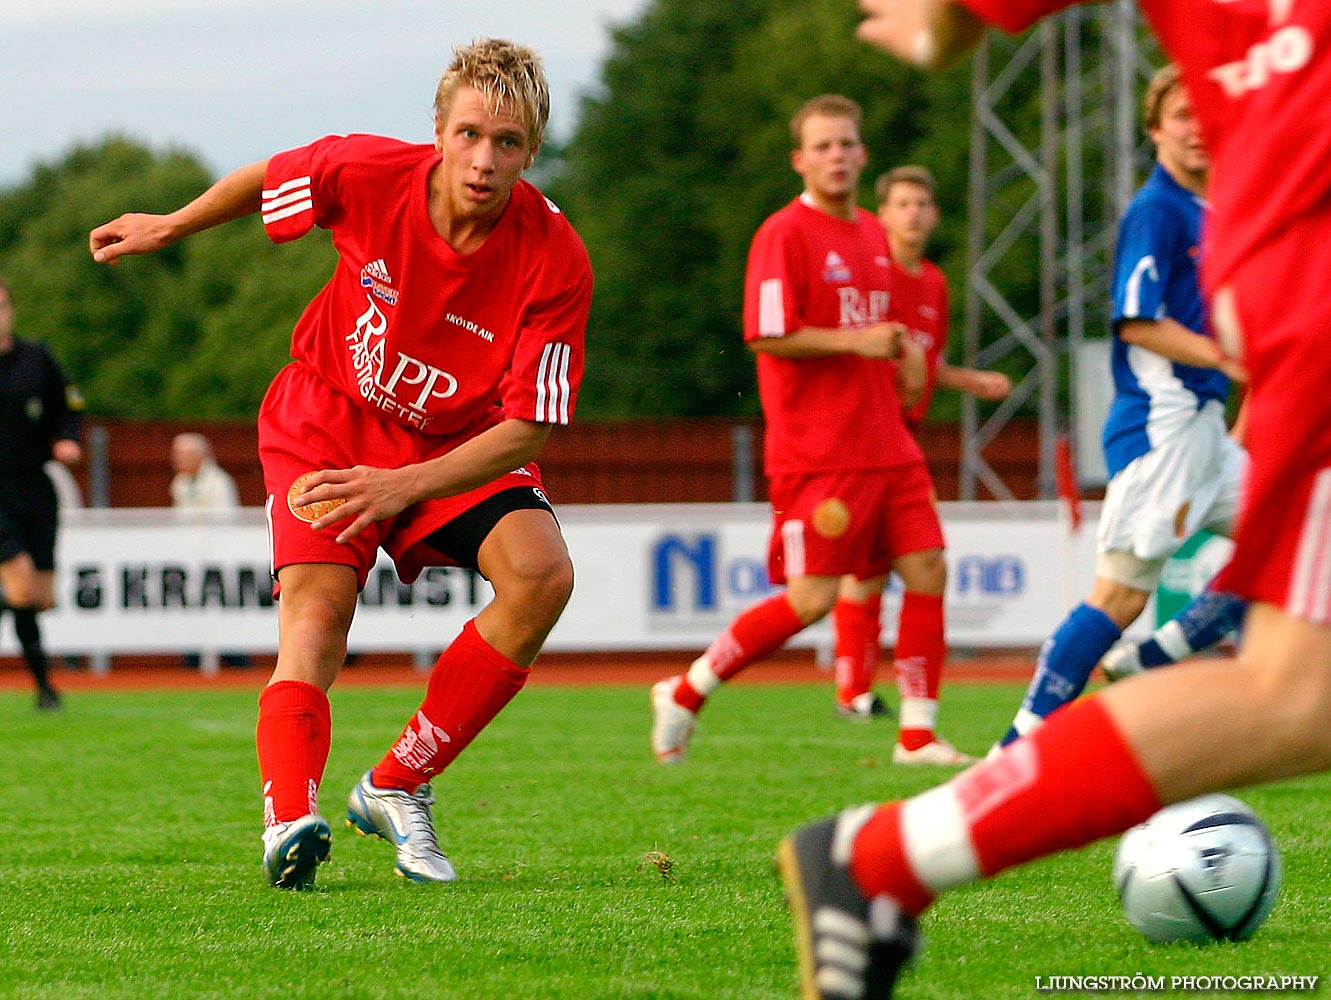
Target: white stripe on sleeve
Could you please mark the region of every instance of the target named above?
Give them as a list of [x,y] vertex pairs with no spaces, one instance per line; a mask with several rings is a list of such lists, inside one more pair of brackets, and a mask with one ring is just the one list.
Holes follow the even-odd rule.
[[1144,278],[1148,276],[1154,281],[1158,281],[1159,277],[1154,256],[1149,254],[1142,257],[1135,266],[1126,283],[1124,296],[1123,315],[1129,319],[1161,318],[1159,317],[1144,317],[1141,313],[1141,286]]
[[780,278],[772,278],[761,281],[759,288],[759,336],[784,336],[786,332],[784,308],[783,283]]
[[537,422],[568,424],[571,393],[568,376],[571,359],[571,345],[552,343],[544,346],[537,374],[535,418]]

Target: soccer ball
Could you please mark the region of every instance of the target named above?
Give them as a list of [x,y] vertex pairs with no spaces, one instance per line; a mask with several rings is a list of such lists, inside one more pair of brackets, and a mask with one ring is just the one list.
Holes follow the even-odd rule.
[[1246,804],[1228,795],[1212,794],[1168,806],[1122,836],[1114,858],[1113,877],[1128,922],[1152,942],[1189,941],[1203,943],[1215,940],[1241,941],[1252,936],[1271,912],[1283,878],[1280,855],[1263,823]]

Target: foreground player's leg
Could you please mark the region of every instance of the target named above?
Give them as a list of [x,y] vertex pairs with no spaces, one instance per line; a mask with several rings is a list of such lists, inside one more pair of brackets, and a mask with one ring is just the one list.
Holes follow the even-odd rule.
[[[1323,723],[1331,707],[1331,629],[1289,617],[1265,604],[1251,614],[1244,646],[1262,652],[1240,660],[1204,663],[1191,670],[1151,672],[1070,707],[1023,740],[938,787],[907,801],[853,810],[805,828],[783,842],[779,857],[795,921],[806,997],[889,996],[891,985],[855,992],[841,984],[890,983],[910,950],[914,921],[941,891],[1127,829],[1164,805],[1209,792],[1323,770],[1331,765],[1331,733]],[[1226,740],[1213,739],[1216,718],[1226,719]],[[847,878],[859,896],[846,891]]]
[[331,718],[327,693],[345,660],[346,638],[356,600],[356,573],[351,567],[311,564],[287,566],[279,570],[282,591],[278,603],[280,653],[271,681],[260,695],[256,742],[264,800],[264,871],[270,883],[280,888],[306,889],[312,886],[318,866],[327,859],[332,841],[327,821],[318,813],[317,796],[329,753],[331,737]]
[[377,835],[397,848],[396,870],[401,876],[417,881],[449,882],[456,879],[455,870],[438,845],[430,810],[434,797],[428,780],[443,771],[522,688],[529,673],[486,643],[472,620],[438,659],[431,674],[423,703],[383,759],[366,773],[349,795],[347,823],[363,835]]
[[1207,589],[1194,598],[1174,617],[1160,626],[1145,641],[1125,640],[1116,644],[1104,657],[1100,665],[1109,681],[1119,680],[1145,670],[1172,664],[1211,648],[1241,627],[1248,603],[1233,594]]
[[458,876],[439,845],[430,809],[435,799],[429,780],[444,771],[525,685],[531,665],[571,595],[573,580],[572,566],[553,515],[546,510],[522,509],[507,513],[486,536],[477,555],[480,570],[494,586],[495,598],[437,659],[422,704],[381,761],[368,771],[348,797],[347,824],[361,834],[381,837],[395,846],[397,874],[418,882],[451,882]]
[[698,713],[709,696],[723,683],[752,663],[769,656],[805,627],[807,623],[793,607],[789,590],[765,600],[741,613],[721,634],[704,654],[694,661],[685,674],[660,681],[652,689],[653,724],[651,740],[654,753],[661,763],[677,763],[684,760]]
[[1039,725],[1055,710],[1072,701],[1081,694],[1097,664],[1120,637],[1124,628],[1140,614],[1149,596],[1146,591],[1098,575],[1089,598],[1073,609],[1041,649],[1036,668],[1021,706],[1001,741],[1001,746],[1007,746]]

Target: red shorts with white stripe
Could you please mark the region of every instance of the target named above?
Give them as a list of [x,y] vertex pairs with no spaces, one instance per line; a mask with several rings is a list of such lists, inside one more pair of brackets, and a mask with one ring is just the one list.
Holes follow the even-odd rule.
[[[1244,358],[1250,372],[1246,438],[1251,464],[1237,525],[1235,555],[1214,586],[1248,598],[1277,605],[1296,617],[1331,625],[1331,276],[1324,267],[1308,267],[1309,247],[1320,252],[1331,246],[1331,213],[1301,223],[1247,261],[1231,288],[1245,344]],[[1214,311],[1217,330],[1224,329],[1223,311],[1218,300]]]
[[859,580],[886,575],[897,557],[913,552],[945,547],[933,486],[925,463],[906,463],[886,468],[773,477],[769,485],[774,518],[768,553],[768,572],[772,583],[783,584],[790,577],[855,575]]
[[309,367],[294,362],[279,372],[263,401],[259,415],[259,451],[265,479],[273,572],[291,564],[322,563],[354,566],[362,587],[381,547],[393,558],[402,581],[411,583],[425,566],[450,564],[454,561],[423,543],[427,536],[494,494],[515,487],[544,488],[535,463],[504,475],[481,487],[449,498],[423,501],[408,507],[397,516],[374,523],[344,545],[335,542],[336,528],[317,532],[293,514],[287,503],[288,488],[297,477],[310,471],[368,465],[383,468],[400,467],[441,456],[487,428],[482,427],[455,437],[430,436],[381,418],[321,380]]

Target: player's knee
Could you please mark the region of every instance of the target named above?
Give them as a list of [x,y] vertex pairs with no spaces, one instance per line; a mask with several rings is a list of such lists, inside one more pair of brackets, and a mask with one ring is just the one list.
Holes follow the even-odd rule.
[[504,569],[504,574],[491,578],[497,593],[509,597],[526,609],[526,613],[543,620],[552,620],[558,617],[572,594],[574,583],[574,569],[566,550],[554,547],[540,547],[524,552],[521,558],[510,562]]
[[[335,648],[345,644],[345,638],[350,627],[353,609],[332,595],[319,593],[307,593],[290,602],[289,614],[283,616],[283,627],[296,633],[301,645],[310,650]],[[282,600],[286,601],[293,596],[284,591]]]
[[1096,579],[1091,595],[1087,598],[1087,603],[1101,610],[1121,628],[1125,628],[1134,621],[1142,613],[1149,598],[1149,592],[1117,580],[1101,576]]
[[803,578],[789,580],[786,595],[786,599],[791,608],[804,626],[812,625],[828,615],[834,607],[839,591],[839,582],[833,579],[830,586],[825,584],[826,578]]
[[1319,769],[1331,768],[1331,728],[1325,724],[1331,714],[1331,664],[1290,659],[1285,662],[1261,665],[1256,670],[1250,694],[1254,708],[1268,721],[1267,737],[1283,745],[1282,758]]
[[943,551],[939,548],[908,553],[894,560],[893,569],[900,578],[907,591],[923,594],[944,594],[946,589],[947,573],[947,566]]

